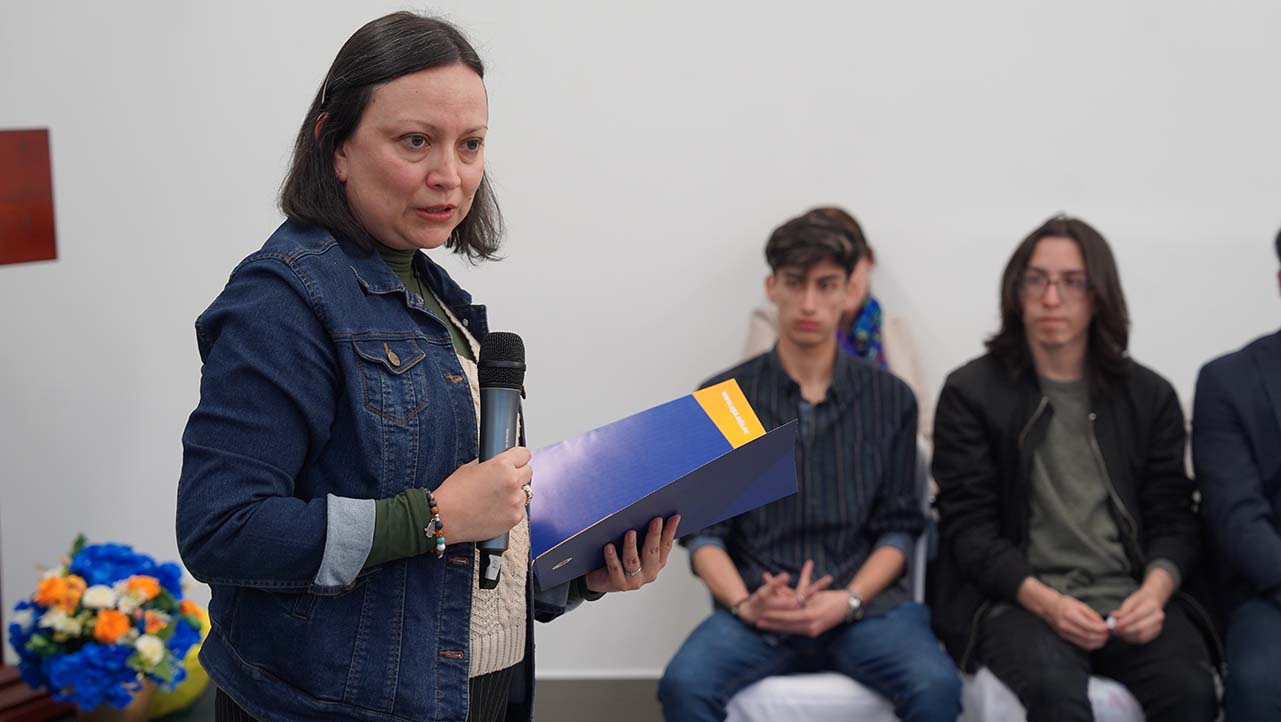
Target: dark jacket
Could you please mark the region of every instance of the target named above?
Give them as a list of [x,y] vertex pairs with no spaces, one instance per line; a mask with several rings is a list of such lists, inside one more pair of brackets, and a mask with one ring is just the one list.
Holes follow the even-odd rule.
[[[1017,604],[1017,590],[1032,571],[1025,555],[1029,536],[1031,468],[1034,452],[1044,438],[1053,411],[1031,371],[1015,376],[990,353],[957,369],[947,379],[936,410],[932,472],[938,484],[941,546],[931,572],[928,594],[933,607],[936,631],[959,665],[972,668],[975,637],[983,615],[995,601]],[[1185,470],[1186,435],[1184,417],[1174,389],[1163,377],[1134,363],[1124,380],[1110,385],[1092,384],[1090,425],[1095,447],[1105,461],[1113,513],[1137,580],[1149,561],[1160,558],[1172,562],[1186,579],[1200,549],[1199,524],[1193,501],[1194,484]],[[1204,612],[1190,615],[1213,635]]]
[[1262,594],[1281,604],[1281,332],[1258,339],[1242,349],[1205,364],[1198,377],[1193,417],[1193,457],[1203,501],[1202,510],[1214,540],[1215,553],[1227,564],[1213,564],[1230,607],[1251,595]]

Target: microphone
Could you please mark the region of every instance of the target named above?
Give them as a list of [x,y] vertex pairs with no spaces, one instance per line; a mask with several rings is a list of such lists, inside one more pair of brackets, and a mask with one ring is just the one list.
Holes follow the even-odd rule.
[[[518,419],[526,367],[524,343],[518,334],[507,332],[490,332],[483,340],[477,365],[481,407],[480,420],[479,461],[484,462],[516,445]],[[479,586],[483,589],[495,589],[501,573],[502,554],[508,547],[508,533],[479,543],[478,548],[483,552]]]

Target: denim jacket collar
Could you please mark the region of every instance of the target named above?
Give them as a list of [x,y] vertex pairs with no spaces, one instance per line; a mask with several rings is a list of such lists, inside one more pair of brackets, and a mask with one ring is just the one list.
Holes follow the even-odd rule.
[[[479,343],[488,332],[486,306],[472,304],[472,296],[454,281],[446,271],[421,251],[415,255],[416,270],[441,300],[465,325]],[[404,285],[394,271],[374,252],[355,257],[350,268],[355,280],[364,291],[371,294],[406,293]]]

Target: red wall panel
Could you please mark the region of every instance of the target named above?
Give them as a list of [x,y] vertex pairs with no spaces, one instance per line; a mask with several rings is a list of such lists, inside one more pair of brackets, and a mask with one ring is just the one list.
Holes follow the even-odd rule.
[[53,203],[48,130],[0,130],[0,264],[56,259]]

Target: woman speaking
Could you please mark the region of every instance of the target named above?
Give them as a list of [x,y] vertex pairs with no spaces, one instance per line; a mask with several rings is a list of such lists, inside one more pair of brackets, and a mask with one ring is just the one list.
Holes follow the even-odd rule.
[[[482,62],[462,34],[449,23],[401,11],[361,27],[339,51],[301,126],[280,201],[287,219],[258,251],[236,266],[226,287],[195,323],[203,366],[199,402],[186,427],[176,530],[182,557],[192,575],[211,586],[211,630],[200,657],[216,684],[218,720],[307,721],[528,720],[532,710],[532,619],[546,621],[601,593],[635,589],[654,580],[666,562],[679,519],[653,520],[642,545],[630,532],[619,549],[605,548],[606,566],[557,589],[537,590],[529,574],[528,501],[535,492],[528,449],[517,447],[477,464],[479,400],[476,359],[487,328],[486,312],[423,252],[443,247],[477,261],[495,258],[503,223],[483,166],[488,117]],[[510,540],[497,588],[479,589],[476,543],[507,532]]]

